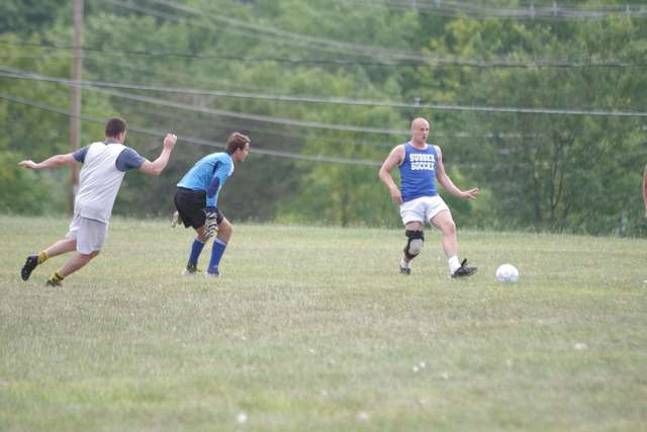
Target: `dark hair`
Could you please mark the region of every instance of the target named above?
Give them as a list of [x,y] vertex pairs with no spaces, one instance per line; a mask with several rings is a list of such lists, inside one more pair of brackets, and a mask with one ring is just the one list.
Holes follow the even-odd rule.
[[127,126],[126,121],[120,118],[116,117],[115,118],[111,118],[107,121],[105,129],[105,137],[116,137],[127,130]]
[[246,145],[252,143],[249,137],[245,135],[238,132],[233,132],[229,137],[227,141],[227,153],[231,155],[238,149],[244,149]]

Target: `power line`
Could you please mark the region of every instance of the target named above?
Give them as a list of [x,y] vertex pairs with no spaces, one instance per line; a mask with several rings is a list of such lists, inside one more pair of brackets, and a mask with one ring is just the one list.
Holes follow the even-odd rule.
[[[510,107],[496,107],[442,104],[415,104],[387,101],[335,98],[318,98],[306,96],[274,95],[236,92],[199,90],[184,88],[163,87],[89,81],[80,81],[78,85],[116,96],[161,105],[182,109],[250,120],[296,126],[345,131],[397,135],[407,134],[409,131],[389,129],[360,127],[344,125],[327,124],[323,123],[219,110],[203,107],[196,107],[181,103],[164,101],[143,96],[132,95],[120,92],[112,92],[98,89],[103,87],[193,95],[219,96],[224,97],[270,100],[274,101],[363,106],[379,106],[395,108],[433,109],[434,110],[476,112],[534,114],[549,115],[565,115],[619,117],[647,117],[647,112],[635,111],[622,111],[566,109]],[[70,80],[45,76],[38,74],[14,70],[0,64],[0,77],[53,82],[68,86],[77,85]]]
[[[367,62],[331,60],[307,60],[308,63],[351,65],[358,65],[403,66],[402,62],[406,62],[410,65],[458,66],[484,68],[493,67],[502,68],[571,67],[628,67],[633,65],[615,60],[592,63],[580,63],[553,61],[522,62],[500,59],[493,61],[487,61],[480,59],[460,59],[442,58],[435,56],[425,56],[415,52],[397,51],[392,49],[345,42],[335,40],[296,33],[244,21],[233,18],[207,12],[203,10],[166,0],[149,0],[155,3],[166,6],[175,10],[201,17],[208,17],[219,22],[232,25],[221,30],[239,32],[240,28],[248,29],[244,36],[250,36],[257,33],[264,35],[261,39],[268,36],[278,38],[280,42],[301,47],[358,56],[387,59],[388,62]],[[177,16],[166,14],[137,5],[117,0],[104,0],[118,6],[139,11],[143,13],[176,21],[181,20]],[[265,61],[277,61],[304,64],[305,60],[277,59],[269,60]],[[200,25],[193,21],[191,25]],[[212,27],[206,26],[212,31]]]
[[[116,50],[84,46],[83,51],[88,54],[97,53],[118,56],[131,56],[166,59],[172,57],[203,61],[222,60],[248,63],[269,62],[296,65],[327,65],[350,66],[399,67],[417,67],[421,66],[436,67],[468,67],[484,69],[495,68],[518,68],[523,69],[546,68],[571,69],[598,68],[642,68],[647,67],[647,63],[628,62],[612,59],[583,62],[560,60],[561,61],[541,60],[526,62],[503,60],[490,61],[475,59],[447,58],[435,56],[429,56],[419,61],[408,61],[386,62],[328,59],[315,59],[293,58],[270,56],[257,56],[251,57],[219,54],[207,55],[173,51],[127,50]],[[28,46],[46,49],[63,50],[73,50],[71,45],[58,45],[50,43],[16,42],[0,41],[0,45],[17,46]],[[10,54],[5,58],[12,58]]]
[[[304,155],[293,153],[254,147],[254,153],[274,157],[285,158],[300,161],[351,165],[375,167],[381,166],[380,162],[368,160],[343,158],[320,155]],[[28,99],[26,99],[0,92],[0,99],[2,99],[42,110],[59,114],[68,117],[72,116],[67,111]],[[225,143],[216,143],[201,138],[188,136],[182,136],[180,141],[198,145],[220,148],[226,148]],[[128,125],[129,131],[159,137],[164,135],[163,131]],[[86,121],[103,124],[106,120],[91,116],[80,115],[79,118]]]
[[[555,0],[548,6],[540,6],[532,2],[524,7],[492,7],[458,1],[436,0],[427,1],[423,0],[415,0],[415,5],[409,0],[385,0],[379,3],[372,0],[357,0],[353,2],[369,7],[379,7],[394,10],[413,10],[417,12],[449,17],[467,16],[474,18],[504,18],[524,20],[560,21],[571,20],[601,20],[616,17],[636,18],[638,19],[647,18],[647,9],[642,5],[625,4],[609,5],[602,8],[587,7],[583,8],[560,6]],[[353,1],[346,0],[342,3],[347,3]]]

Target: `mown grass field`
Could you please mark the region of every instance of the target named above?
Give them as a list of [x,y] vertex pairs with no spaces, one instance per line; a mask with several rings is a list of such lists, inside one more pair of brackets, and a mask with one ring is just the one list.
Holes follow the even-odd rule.
[[[154,431],[255,430],[290,431],[522,430],[527,431],[647,431],[647,240],[517,233],[459,232],[462,253],[481,270],[470,280],[449,280],[437,233],[428,232],[425,248],[409,278],[396,272],[404,236],[400,230],[324,228],[239,224],[222,263],[220,280],[180,277],[192,236],[189,231],[171,230],[166,221],[143,221],[115,218],[103,253],[85,269],[67,279],[63,288],[44,288],[45,278],[62,264],[60,256],[37,268],[28,283],[20,281],[19,270],[27,253],[39,249],[65,234],[68,221],[64,218],[21,218],[0,216],[0,431]],[[520,269],[521,281],[513,286],[493,280],[497,264],[512,262]]]

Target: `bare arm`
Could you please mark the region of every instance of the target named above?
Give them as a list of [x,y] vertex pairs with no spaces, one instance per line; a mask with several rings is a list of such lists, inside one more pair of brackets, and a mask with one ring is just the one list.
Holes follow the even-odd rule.
[[474,188],[464,191],[458,188],[449,177],[445,171],[441,149],[437,146],[434,146],[439,159],[436,162],[436,177],[438,181],[448,192],[457,197],[464,199],[475,199],[480,191],[479,188]]
[[59,167],[67,165],[73,165],[77,162],[72,153],[65,154],[61,154],[53,156],[39,163],[37,163],[32,160],[24,160],[18,163],[19,166],[31,169],[36,170]]
[[404,145],[398,145],[392,150],[383,163],[379,171],[378,175],[380,179],[387,187],[391,196],[393,202],[398,205],[402,203],[402,199],[400,190],[393,180],[391,173],[394,167],[400,164],[404,157]]
[[161,153],[158,158],[151,162],[152,161],[145,160],[138,170],[146,174],[155,176],[160,175],[167,165],[171,155],[173,149],[176,143],[177,139],[176,135],[172,134],[167,134],[163,142],[163,148]]

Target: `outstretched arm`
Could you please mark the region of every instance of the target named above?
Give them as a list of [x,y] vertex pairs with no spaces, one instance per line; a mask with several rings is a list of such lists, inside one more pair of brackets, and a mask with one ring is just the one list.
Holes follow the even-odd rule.
[[61,154],[53,156],[39,163],[37,163],[32,160],[24,160],[18,163],[19,166],[35,170],[38,170],[48,168],[53,168],[68,165],[73,165],[77,162],[72,153],[66,154]]
[[438,181],[448,192],[457,197],[464,199],[475,199],[480,192],[480,188],[474,188],[464,191],[458,188],[449,177],[445,171],[441,149],[437,146],[434,146],[439,159],[436,162],[436,176]]
[[173,134],[167,134],[163,142],[163,148],[161,153],[158,158],[151,162],[152,161],[145,160],[140,167],[139,170],[144,173],[150,175],[160,175],[167,165],[170,158],[172,152],[177,140],[177,136]]
[[388,189],[394,204],[399,205],[402,203],[401,191],[395,183],[390,172],[394,169],[394,167],[400,164],[404,157],[404,145],[398,145],[392,150],[383,163],[379,171],[378,175],[381,181],[385,184]]

